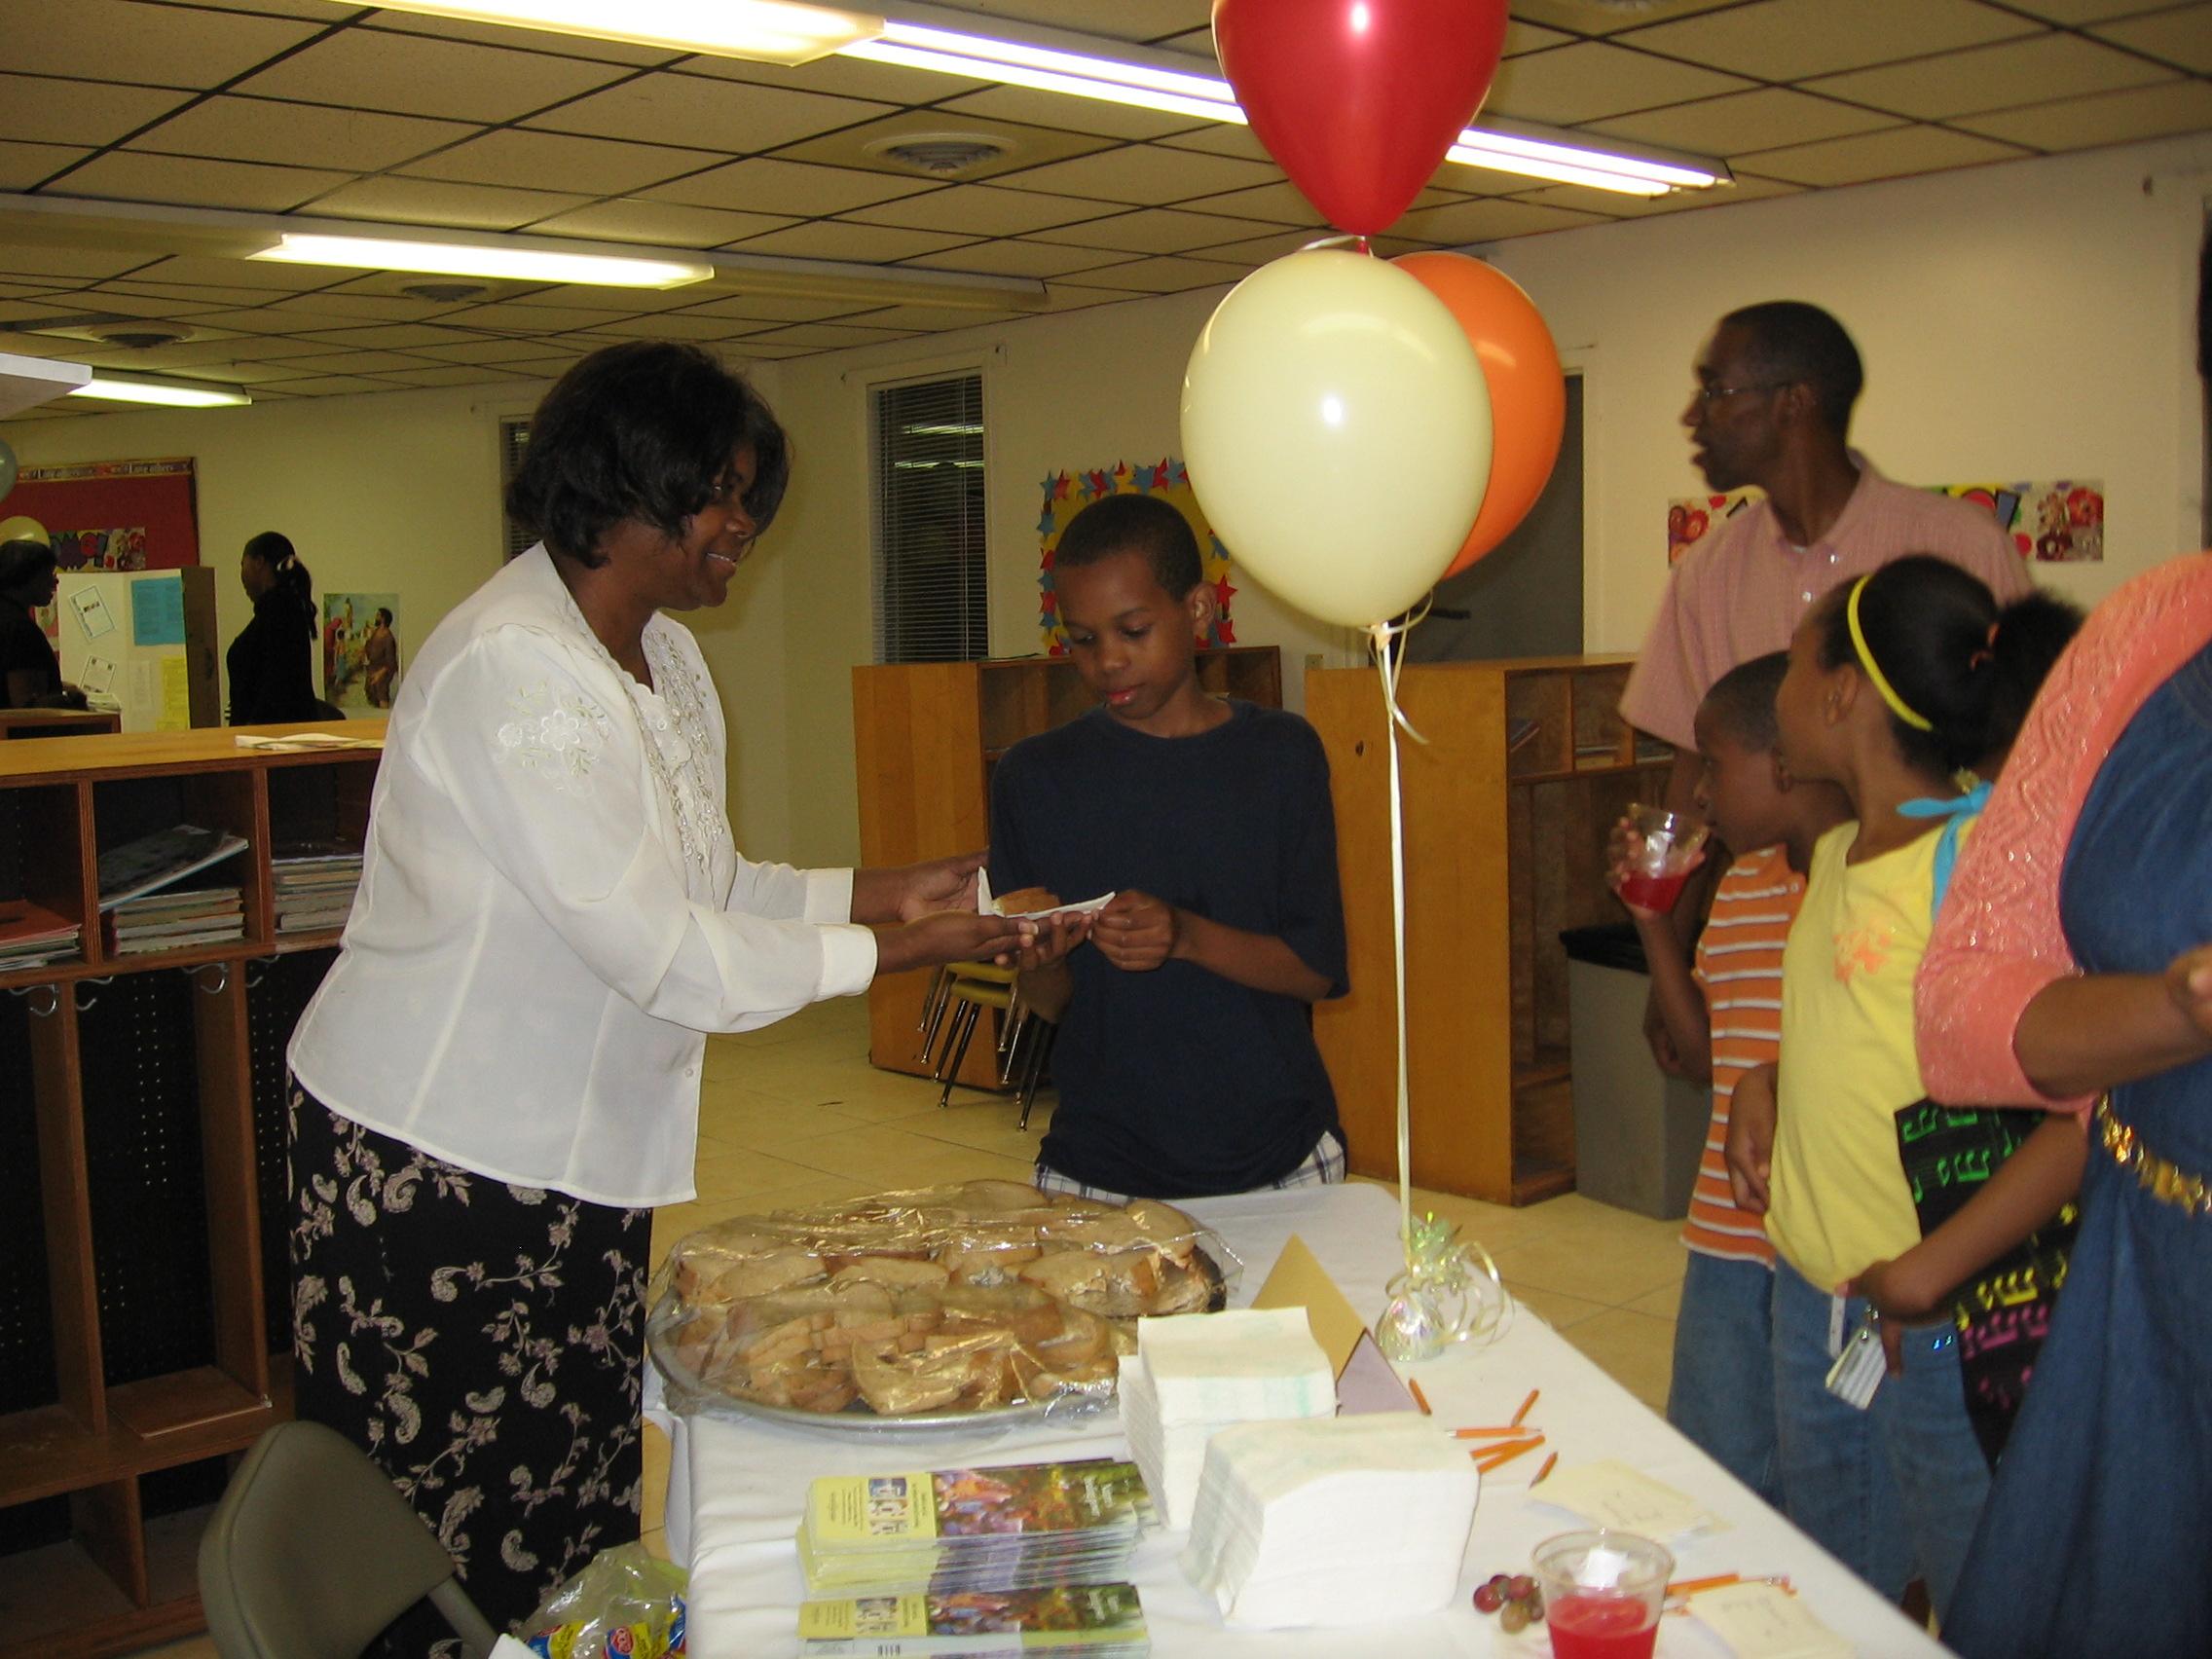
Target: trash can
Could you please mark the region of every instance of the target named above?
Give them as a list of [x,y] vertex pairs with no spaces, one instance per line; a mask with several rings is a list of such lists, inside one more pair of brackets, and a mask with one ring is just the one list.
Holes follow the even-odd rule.
[[1706,1087],[1661,1073],[1643,1037],[1643,1019],[1650,984],[1644,951],[1633,924],[1627,922],[1562,931],[1560,938],[1568,959],[1569,1028],[1577,1191],[1595,1199],[1661,1219],[1685,1215],[1710,1120],[1711,1093]]

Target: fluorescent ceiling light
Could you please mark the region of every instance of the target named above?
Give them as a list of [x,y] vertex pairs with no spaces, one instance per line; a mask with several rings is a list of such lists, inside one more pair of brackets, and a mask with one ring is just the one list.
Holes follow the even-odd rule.
[[186,408],[224,407],[249,405],[252,400],[246,393],[233,388],[203,385],[189,385],[119,380],[97,373],[86,385],[73,388],[67,395],[98,399]]
[[578,253],[494,242],[459,243],[404,239],[285,233],[276,244],[250,255],[256,260],[621,287],[668,289],[705,280],[714,275],[714,267],[705,262]]
[[384,9],[792,65],[806,63],[879,33],[884,19],[872,15],[778,0],[377,0]]
[[[839,49],[844,55],[1033,88],[1225,123],[1247,122],[1227,81],[1210,76],[891,20],[885,22],[880,36]],[[1463,130],[1446,159],[1464,165],[1629,195],[1655,197],[1677,189],[1702,189],[1725,181],[1726,171],[1480,128]]]

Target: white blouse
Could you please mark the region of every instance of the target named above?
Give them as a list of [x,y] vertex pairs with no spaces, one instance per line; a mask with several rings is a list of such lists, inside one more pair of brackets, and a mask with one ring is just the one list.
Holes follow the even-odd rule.
[[287,1057],[302,1087],[340,1115],[482,1175],[612,1205],[648,1206],[691,1198],[704,1032],[756,1029],[818,1000],[864,990],[877,966],[874,935],[849,923],[853,872],[747,863],[734,848],[725,811],[724,724],[706,666],[688,629],[655,614],[643,639],[655,687],[641,686],[595,639],[541,544],[514,560],[436,627],[400,685],[375,788],[362,879],[338,960],[300,1021]]

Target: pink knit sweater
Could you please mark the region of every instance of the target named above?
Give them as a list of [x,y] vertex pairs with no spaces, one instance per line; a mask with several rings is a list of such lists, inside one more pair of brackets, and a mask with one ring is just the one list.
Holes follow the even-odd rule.
[[2025,1008],[2049,982],[2079,973],[2060,924],[2059,878],[2079,814],[2106,756],[2146,700],[2212,638],[2212,553],[2179,558],[2131,581],[2098,606],[2037,697],[1974,834],[1965,846],[1916,983],[1916,1035],[1924,1080],[1933,1098],[1955,1104],[2030,1104],[2083,1111],[2090,1099],[2060,1100],[2043,1094],[2025,1078],[2012,1042]]

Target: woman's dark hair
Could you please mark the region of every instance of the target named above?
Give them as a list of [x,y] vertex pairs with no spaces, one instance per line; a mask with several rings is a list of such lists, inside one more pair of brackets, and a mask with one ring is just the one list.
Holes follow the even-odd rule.
[[58,561],[51,543],[22,536],[0,544],[0,594],[12,596],[19,589],[58,569]]
[[746,382],[698,347],[657,342],[633,342],[603,349],[571,366],[548,392],[532,419],[520,469],[507,490],[507,511],[541,536],[552,551],[590,567],[606,562],[595,549],[606,533],[624,519],[637,519],[674,537],[707,503],[738,449],[752,448],[756,473],[741,503],[758,532],[764,532],[781,504],[790,474],[789,439],[766,403]]
[[243,555],[269,567],[278,592],[292,600],[299,608],[304,629],[311,638],[318,633],[311,572],[298,556],[288,537],[274,530],[255,535],[244,544]]
[[[1952,563],[1928,555],[1912,555],[1883,566],[1864,580],[1857,611],[1871,662],[1905,705],[1931,722],[1933,730],[1922,731],[1887,709],[1891,725],[1904,758],[1923,769],[1946,773],[1974,766],[2010,746],[2043,681],[2082,623],[2082,612],[2066,601],[2037,590],[2001,608],[1986,584]],[[1850,633],[1848,585],[1831,592],[1821,614],[1820,662],[1828,669],[1850,664],[1866,671]]]

